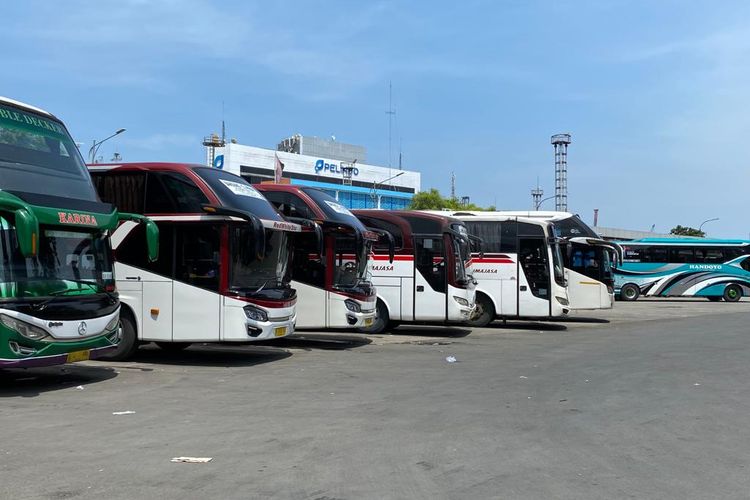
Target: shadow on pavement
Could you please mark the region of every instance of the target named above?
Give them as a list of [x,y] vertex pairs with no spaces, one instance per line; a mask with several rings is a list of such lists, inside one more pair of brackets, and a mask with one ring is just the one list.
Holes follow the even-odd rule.
[[301,349],[309,351],[314,349],[329,350],[346,350],[363,346],[372,343],[372,340],[363,335],[341,334],[322,334],[298,332],[291,336],[267,341],[260,341],[259,344],[266,346]]
[[394,336],[410,336],[433,337],[440,337],[459,338],[468,336],[472,332],[471,328],[452,326],[428,326],[410,325],[408,326],[400,326],[387,332]]
[[567,326],[562,324],[546,322],[528,321],[510,321],[504,322],[500,320],[487,325],[485,328],[507,329],[518,330],[556,331],[562,331],[567,330]]
[[14,369],[0,370],[0,397],[35,397],[46,392],[75,388],[82,385],[84,391],[87,385],[111,379],[117,376],[116,370],[110,367],[75,364],[70,364],[61,366],[27,369]]
[[590,317],[569,317],[565,318],[556,318],[551,322],[556,323],[595,323],[599,324],[600,323],[605,324],[610,323],[610,320],[602,318]]
[[[195,344],[182,351],[170,352],[153,345],[148,345],[141,347],[131,361],[156,364],[224,367],[239,366],[252,366],[271,362],[283,359],[293,354],[282,349],[263,346],[246,345]],[[130,362],[118,362],[118,369],[142,369],[136,365],[128,366]]]

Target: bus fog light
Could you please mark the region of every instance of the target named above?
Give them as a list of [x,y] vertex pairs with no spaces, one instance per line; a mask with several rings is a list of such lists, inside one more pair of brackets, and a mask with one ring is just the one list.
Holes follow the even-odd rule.
[[23,336],[31,340],[42,340],[50,335],[44,330],[33,325],[4,314],[0,314],[0,321],[9,328],[14,330]]
[[262,322],[268,321],[268,317],[266,312],[259,308],[252,306],[248,305],[248,306],[243,307],[246,317],[251,320]]
[[353,300],[349,299],[348,299],[344,301],[345,305],[348,310],[356,313],[360,313],[361,312],[361,308],[360,304]]
[[453,298],[459,305],[467,307],[470,305],[468,300],[462,297],[454,296],[453,297]]
[[563,297],[556,296],[557,301],[562,305],[568,305],[569,303],[568,299]]

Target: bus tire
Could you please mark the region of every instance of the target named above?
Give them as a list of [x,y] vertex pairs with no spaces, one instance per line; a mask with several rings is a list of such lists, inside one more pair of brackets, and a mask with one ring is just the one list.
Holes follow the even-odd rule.
[[384,332],[389,325],[390,320],[388,310],[384,302],[379,299],[378,298],[376,306],[376,316],[373,323],[370,327],[361,328],[360,331],[369,334],[379,334]]
[[634,301],[638,299],[640,295],[640,290],[638,286],[632,283],[629,283],[622,286],[620,292],[620,296],[621,300],[628,301]]
[[724,301],[731,302],[738,302],[742,298],[743,294],[742,288],[736,284],[731,284],[726,286],[724,291],[723,296]]
[[183,350],[193,344],[190,342],[155,342],[158,347],[163,350],[169,352],[178,352]]
[[491,323],[495,318],[496,312],[493,304],[489,297],[481,292],[476,295],[476,306],[472,315],[468,321],[468,325],[472,327],[477,327],[479,328],[484,327]]
[[138,349],[139,345],[135,323],[130,312],[126,309],[122,309],[120,317],[120,341],[117,347],[112,353],[102,357],[101,359],[115,361],[123,361],[132,357]]

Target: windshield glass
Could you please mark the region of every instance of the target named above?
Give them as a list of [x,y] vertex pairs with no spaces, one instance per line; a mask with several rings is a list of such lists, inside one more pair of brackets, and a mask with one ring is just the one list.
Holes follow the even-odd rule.
[[306,194],[311,197],[326,215],[327,220],[344,223],[357,228],[363,232],[366,230],[363,224],[345,207],[334,198],[320,189],[304,187],[300,189]]
[[367,259],[369,252],[370,245],[369,241],[356,250],[356,241],[353,235],[349,234],[336,234],[334,237],[334,261],[333,286],[337,288],[348,288],[356,286],[362,282],[367,280],[367,274],[368,270]]
[[23,258],[20,252],[14,229],[5,218],[0,217],[0,260],[3,264],[0,268],[0,298],[24,298],[45,297],[57,295],[85,295],[104,292],[114,291],[114,280],[110,247],[106,234],[72,231],[65,231],[42,228],[38,255],[33,258]]
[[555,280],[560,286],[565,286],[564,263],[559,243],[556,242],[551,245],[552,255],[553,269]]
[[590,237],[597,238],[599,237],[594,230],[583,222],[577,215],[573,215],[564,219],[554,221],[554,231],[557,236],[565,238],[580,237]]
[[596,245],[585,245],[576,243],[572,243],[570,253],[568,267],[572,270],[598,281],[613,280],[612,263],[608,248]]
[[282,221],[283,219],[270,202],[256,189],[243,178],[221,170],[207,167],[194,168],[195,173],[201,177],[212,189],[222,205],[232,209],[241,210],[251,213],[261,219],[276,221]]
[[462,238],[452,234],[451,235],[452,244],[454,252],[455,277],[458,282],[466,280],[466,267],[471,256],[468,238]]
[[265,229],[265,253],[260,259],[254,253],[254,236],[251,226],[244,224],[234,224],[231,229],[231,261],[232,265],[230,281],[230,290],[241,295],[255,295],[263,291],[288,288],[290,278],[287,272],[289,260],[289,241],[287,233],[283,231]]
[[0,189],[12,192],[22,192],[81,199],[91,201],[98,201],[97,196],[85,165],[76,146],[62,123],[47,116],[5,104],[0,104]]

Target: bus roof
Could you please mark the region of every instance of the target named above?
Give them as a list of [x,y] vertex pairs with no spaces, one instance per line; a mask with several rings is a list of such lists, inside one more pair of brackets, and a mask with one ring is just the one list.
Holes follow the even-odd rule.
[[6,97],[0,95],[0,103],[10,104],[14,106],[24,108],[30,111],[46,115],[57,120],[57,118],[50,113],[37,107]]
[[695,237],[687,237],[683,238],[647,238],[635,240],[620,241],[616,242],[621,245],[670,245],[693,246],[709,246],[722,245],[737,246],[750,245],[750,240],[728,239],[711,239]]

